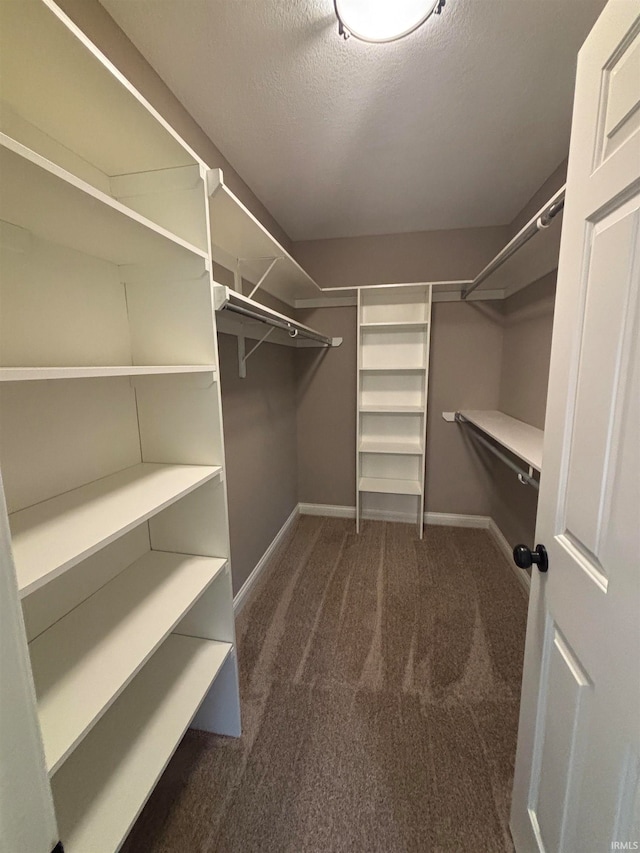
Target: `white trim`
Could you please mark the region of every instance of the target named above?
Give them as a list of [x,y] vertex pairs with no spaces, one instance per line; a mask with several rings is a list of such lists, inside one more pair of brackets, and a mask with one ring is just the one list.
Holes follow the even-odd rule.
[[529,574],[524,570],[518,568],[513,561],[513,550],[504,536],[504,535],[494,520],[490,517],[489,522],[489,530],[493,536],[494,540],[499,548],[504,554],[508,561],[510,566],[516,575],[519,583],[528,597],[530,590],[531,580]]
[[[454,526],[490,529],[491,519],[487,516],[426,512],[423,517],[426,524],[442,526]],[[355,507],[331,505],[299,503],[299,511],[301,515],[307,515],[355,519]],[[409,514],[385,510],[368,510],[364,516],[370,520],[397,521],[415,521],[414,513]]]
[[234,615],[238,615],[246,603],[254,586],[258,580],[260,575],[267,566],[273,554],[299,515],[299,504],[293,510],[264,553],[233,599]]

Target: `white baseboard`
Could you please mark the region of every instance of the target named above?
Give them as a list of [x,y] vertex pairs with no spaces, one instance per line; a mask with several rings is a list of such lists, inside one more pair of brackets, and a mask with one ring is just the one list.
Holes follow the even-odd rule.
[[233,600],[234,613],[238,615],[248,599],[253,588],[262,572],[267,566],[273,554],[299,515],[299,504],[294,509],[274,538],[259,561],[245,581]]
[[[448,526],[469,527],[489,529],[491,520],[488,516],[458,514],[436,513],[427,512],[424,516],[425,524]],[[300,515],[307,515],[355,519],[355,507],[344,506],[300,503],[299,508]],[[415,522],[415,515],[401,512],[378,509],[363,510],[362,518],[370,520],[377,520],[393,522]]]
[[495,521],[491,517],[489,526],[489,530],[493,536],[494,540],[499,548],[504,554],[517,577],[518,581],[527,595],[529,594],[531,581],[528,573],[524,570],[517,567],[513,560],[513,550]]

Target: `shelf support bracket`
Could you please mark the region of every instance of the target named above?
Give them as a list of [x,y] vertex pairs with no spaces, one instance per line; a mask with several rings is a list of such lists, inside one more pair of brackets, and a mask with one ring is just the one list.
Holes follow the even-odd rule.
[[270,262],[266,270],[259,279],[249,294],[249,298],[252,298],[257,291],[263,284],[279,260],[283,260],[281,256],[276,257],[254,258],[236,258],[236,266],[234,270],[234,284],[233,289],[242,295],[242,281],[241,264],[249,260],[258,261],[268,261]]
[[246,378],[246,363],[251,355],[268,339],[275,329],[272,325],[266,332],[250,350],[246,353],[246,339],[244,335],[238,335],[238,351],[239,373],[239,378]]
[[264,273],[260,278],[249,295],[249,298],[253,298],[254,295],[264,282],[269,274],[273,269],[277,263],[281,258],[276,257],[271,260],[271,262],[268,267]]

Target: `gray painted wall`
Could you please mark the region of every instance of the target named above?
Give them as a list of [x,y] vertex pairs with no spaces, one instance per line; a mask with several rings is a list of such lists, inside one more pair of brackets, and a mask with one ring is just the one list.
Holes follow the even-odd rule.
[[238,591],[298,502],[295,352],[293,348],[265,343],[247,364],[247,375],[245,379],[238,378],[237,338],[224,334],[219,334],[219,345],[222,399],[226,452],[226,464],[233,579],[234,591]]

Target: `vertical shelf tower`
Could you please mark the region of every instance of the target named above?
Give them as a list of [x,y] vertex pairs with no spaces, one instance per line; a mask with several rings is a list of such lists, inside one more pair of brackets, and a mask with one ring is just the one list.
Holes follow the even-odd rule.
[[[12,645],[4,642],[1,654],[22,666],[15,680],[27,698],[3,714],[2,745],[32,715],[38,730],[28,761],[32,778],[23,788],[46,791],[66,853],[114,853],[121,845],[188,726],[239,736],[240,713],[231,582],[224,452],[205,165],[50,0],[0,4],[0,44],[2,91],[0,138],[0,305],[0,558],[4,586],[13,591]],[[51,836],[51,821],[40,806],[45,836]],[[4,839],[14,849],[27,849],[20,841]]]
[[356,526],[359,532],[362,517],[415,518],[421,538],[423,534],[427,403],[430,338],[431,285],[424,284],[358,287],[358,361]]

